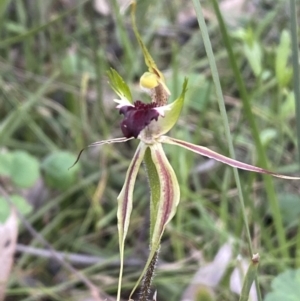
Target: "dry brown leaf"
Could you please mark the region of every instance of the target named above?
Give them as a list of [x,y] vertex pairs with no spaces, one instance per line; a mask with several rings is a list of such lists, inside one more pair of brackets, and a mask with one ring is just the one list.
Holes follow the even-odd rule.
[[12,210],[10,215],[4,224],[0,224],[0,261],[1,265],[0,274],[0,301],[4,300],[5,294],[5,290],[10,274],[11,269],[13,264],[14,254],[15,252],[18,233],[18,219],[15,210]]

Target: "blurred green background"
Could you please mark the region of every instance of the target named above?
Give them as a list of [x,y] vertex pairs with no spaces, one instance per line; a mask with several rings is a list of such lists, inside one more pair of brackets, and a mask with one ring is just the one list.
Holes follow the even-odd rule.
[[[16,202],[19,209],[39,233],[58,251],[84,255],[81,261],[70,259],[71,264],[82,271],[103,292],[112,296],[116,295],[118,273],[117,198],[138,141],[87,149],[83,154],[78,164],[68,171],[81,149],[92,142],[122,136],[119,126],[121,118],[113,100],[115,96],[108,85],[106,71],[111,67],[115,68],[129,84],[135,99],[150,100],[139,88],[138,79],[146,70],[141,51],[132,32],[127,1],[25,0],[1,0],[0,8],[0,185]],[[207,299],[195,296],[194,300],[238,300],[239,296],[231,290],[230,279],[238,254],[246,260],[250,259],[242,216],[232,169],[214,161],[189,153],[182,149],[166,146],[165,150],[176,173],[181,187],[181,201],[176,216],[168,226],[163,239],[157,273],[153,286],[158,292],[158,300],[180,300],[200,267],[212,261],[224,243],[232,242],[232,251],[223,276],[209,291]],[[226,23],[235,57],[246,88],[269,169],[280,173],[295,174],[299,171],[294,96],[289,7],[287,1],[236,1],[220,0],[220,8]],[[160,69],[164,72],[174,100],[179,95],[184,76],[189,78],[188,94],[180,120],[172,131],[171,136],[211,148],[228,156],[228,146],[207,58],[192,1],[176,0],[138,0],[137,21],[140,33]],[[242,171],[240,175],[253,247],[262,256],[258,275],[263,298],[270,290],[271,279],[288,268],[297,269],[300,265],[299,183],[273,178],[267,184],[260,175]],[[48,250],[21,223],[18,250],[7,292],[7,300],[88,300],[89,291],[74,275],[44,253],[31,255],[30,250]],[[201,1],[220,77],[237,159],[250,164],[259,164],[261,156],[252,137],[251,126],[244,113],[236,78],[231,68],[217,18],[210,1]],[[123,297],[127,298],[142,269],[148,254],[149,192],[145,171],[141,169],[135,186],[133,214],[127,241]],[[5,198],[0,198],[0,208],[5,208]],[[272,201],[265,190],[274,191]],[[3,209],[0,215],[3,223],[6,214]],[[218,266],[213,266],[213,272],[218,273]]]

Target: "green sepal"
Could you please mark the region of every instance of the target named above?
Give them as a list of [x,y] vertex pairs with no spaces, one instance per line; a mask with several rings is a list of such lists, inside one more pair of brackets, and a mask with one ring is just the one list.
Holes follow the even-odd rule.
[[158,68],[155,62],[151,56],[147,48],[143,42],[137,28],[136,23],[135,17],[136,3],[134,0],[131,4],[131,15],[132,27],[137,40],[142,50],[144,56],[145,62],[150,72],[156,74],[157,77],[164,82],[164,77],[163,75]]
[[115,92],[121,99],[122,100],[126,99],[130,102],[132,103],[132,97],[131,92],[128,86],[120,75],[115,69],[111,68],[108,72],[107,70],[107,74],[109,78],[109,83],[111,87]]

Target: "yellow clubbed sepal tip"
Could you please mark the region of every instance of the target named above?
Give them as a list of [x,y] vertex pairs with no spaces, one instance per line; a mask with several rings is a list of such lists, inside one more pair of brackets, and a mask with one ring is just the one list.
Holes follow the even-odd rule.
[[156,75],[150,72],[146,72],[141,76],[140,80],[140,84],[143,88],[152,89],[158,86],[159,82],[158,83],[158,79]]

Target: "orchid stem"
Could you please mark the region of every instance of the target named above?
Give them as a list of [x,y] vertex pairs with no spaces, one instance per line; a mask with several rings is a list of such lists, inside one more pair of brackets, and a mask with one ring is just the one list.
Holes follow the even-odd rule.
[[146,301],[150,300],[149,297],[151,290],[150,291],[151,286],[154,276],[154,274],[158,258],[158,251],[156,251],[153,256],[151,261],[146,272],[144,276],[142,285],[138,301]]

